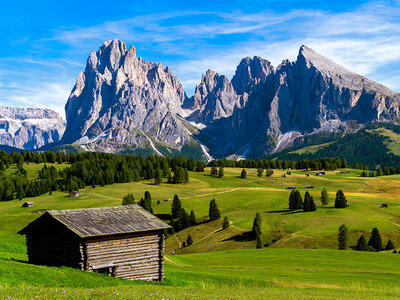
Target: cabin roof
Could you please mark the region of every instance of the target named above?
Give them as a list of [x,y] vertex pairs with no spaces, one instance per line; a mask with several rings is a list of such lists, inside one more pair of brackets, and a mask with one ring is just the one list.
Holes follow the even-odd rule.
[[35,203],[31,201],[28,201],[24,202],[24,204],[33,204]]
[[137,204],[112,207],[92,208],[57,210],[49,210],[41,217],[32,222],[18,233],[25,234],[27,230],[30,230],[31,226],[36,223],[46,215],[50,216],[67,227],[70,230],[82,238],[113,235],[162,230],[171,227],[138,205]]

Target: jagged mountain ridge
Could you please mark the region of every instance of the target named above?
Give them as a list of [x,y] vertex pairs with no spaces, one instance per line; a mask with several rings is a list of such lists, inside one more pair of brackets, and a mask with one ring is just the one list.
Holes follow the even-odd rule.
[[270,62],[259,57],[242,59],[232,80],[209,69],[203,76],[192,97],[188,98],[178,80],[169,69],[158,63],[146,62],[136,56],[135,48],[126,49],[125,44],[117,40],[105,42],[99,50],[90,54],[84,73],[80,73],[66,105],[67,127],[61,142],[65,144],[76,143],[88,150],[116,152],[127,145],[134,147],[151,148],[154,154],[168,155],[171,150],[178,151],[189,143],[196,145],[204,159],[207,155],[207,150],[216,157],[258,157],[287,148],[292,145],[296,138],[322,131],[354,131],[371,122],[390,122],[399,120],[400,95],[387,88],[352,72],[338,65],[305,46],[301,47],[296,62],[283,61],[275,70]]
[[47,144],[58,142],[63,135],[65,128],[65,122],[58,113],[50,109],[28,108],[6,107],[0,107],[0,144],[20,149],[29,150],[35,150]]

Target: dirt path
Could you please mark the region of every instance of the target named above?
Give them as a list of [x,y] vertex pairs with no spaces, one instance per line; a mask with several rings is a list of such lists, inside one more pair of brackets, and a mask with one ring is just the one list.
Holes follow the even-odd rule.
[[241,190],[255,190],[274,191],[279,191],[286,190],[283,188],[271,188],[253,187],[240,187],[238,188],[226,189],[222,191],[218,191],[211,193],[204,194],[192,196],[185,197],[179,198],[182,199],[188,199],[205,197],[210,196],[227,193],[233,192]]

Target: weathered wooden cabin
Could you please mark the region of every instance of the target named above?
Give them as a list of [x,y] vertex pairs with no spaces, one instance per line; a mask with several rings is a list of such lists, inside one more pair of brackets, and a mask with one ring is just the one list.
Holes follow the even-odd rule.
[[70,192],[68,197],[71,197],[76,198],[80,196],[80,192],[78,191],[74,191]]
[[59,210],[49,210],[24,228],[18,234],[26,234],[26,240],[29,263],[44,265],[58,266],[62,265],[79,268],[82,270],[106,273],[111,276],[120,277],[127,279],[136,279],[156,281],[161,281],[164,277],[163,267],[164,263],[164,230],[171,227],[165,223],[136,204],[113,207]]
[[28,202],[24,202],[22,205],[22,207],[33,207],[34,206],[34,202],[30,201],[26,201]]

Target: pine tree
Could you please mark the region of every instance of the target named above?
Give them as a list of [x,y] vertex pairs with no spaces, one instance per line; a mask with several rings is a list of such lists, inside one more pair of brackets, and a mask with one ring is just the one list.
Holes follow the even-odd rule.
[[156,185],[160,185],[162,182],[162,170],[159,168],[158,167],[155,171],[154,180],[154,184]]
[[347,206],[347,201],[342,190],[338,190],[336,194],[335,203],[335,208],[346,208]]
[[392,239],[389,239],[386,245],[385,250],[390,250],[395,249],[395,247],[391,240]]
[[177,194],[175,194],[173,200],[171,208],[171,214],[173,219],[174,219],[178,218],[182,209],[182,205],[180,200]]
[[356,251],[368,251],[368,245],[364,236],[365,235],[361,235],[361,236],[358,240],[357,244],[355,248]]
[[217,166],[212,166],[210,170],[210,174],[211,176],[216,177],[218,175],[218,171],[216,167]]
[[123,197],[122,204],[122,205],[126,205],[135,204],[134,198],[133,194],[130,193]]
[[224,177],[224,167],[222,166],[220,166],[218,176],[220,178]]
[[190,213],[190,226],[193,226],[197,224],[197,222],[195,214],[193,210],[193,208]]
[[256,216],[253,222],[252,231],[253,236],[257,238],[261,235],[262,220],[261,216],[259,212],[258,213],[257,211]]
[[380,167],[377,171],[377,175],[375,176],[382,176],[383,174],[382,168]]
[[370,246],[377,251],[379,251],[383,250],[382,245],[382,240],[378,229],[376,227],[372,230],[370,238],[368,242],[368,246]]
[[182,209],[179,216],[178,222],[179,226],[179,230],[176,231],[182,230],[186,228],[190,227],[190,216],[186,213],[185,209],[182,208]]
[[220,213],[217,205],[215,199],[211,199],[209,206],[209,217],[210,221],[216,220],[220,218]]
[[257,171],[257,175],[258,177],[262,177],[263,175],[264,170],[262,168],[258,168]]
[[227,229],[230,225],[228,218],[225,216],[223,220],[222,229]]
[[190,234],[189,234],[187,238],[186,244],[188,245],[186,246],[189,246],[193,244],[193,240]]
[[348,229],[344,224],[340,226],[338,232],[338,246],[339,250],[346,250],[348,247]]
[[324,187],[322,191],[321,192],[321,203],[324,207],[325,206],[329,204],[329,196],[327,191],[325,187]]
[[247,173],[246,169],[243,169],[241,173],[241,176],[239,176],[243,179],[247,179]]
[[347,168],[347,162],[345,158],[344,157],[341,163],[341,168]]
[[312,199],[311,196],[307,190],[304,197],[303,209],[306,213],[307,212],[311,211],[311,206],[313,205],[310,203],[314,201]]
[[302,207],[302,203],[303,203],[301,195],[299,191],[295,189],[296,190],[292,190],[289,196],[289,208],[290,210],[294,210],[301,209]]

